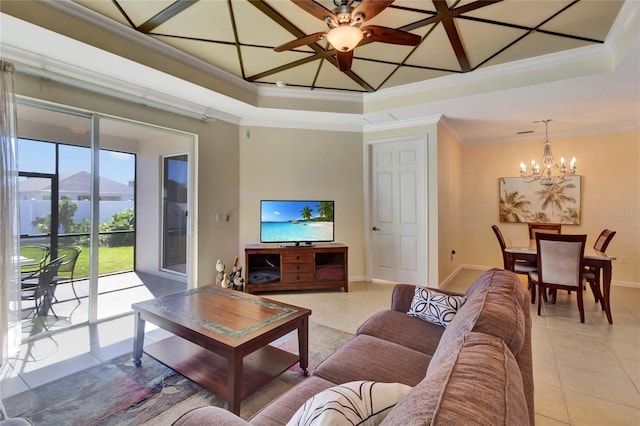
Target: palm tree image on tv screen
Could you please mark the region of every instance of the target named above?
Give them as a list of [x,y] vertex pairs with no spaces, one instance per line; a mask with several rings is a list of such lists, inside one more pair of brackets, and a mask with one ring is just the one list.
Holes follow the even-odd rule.
[[261,243],[300,243],[329,242],[334,241],[334,201],[262,200],[261,205]]

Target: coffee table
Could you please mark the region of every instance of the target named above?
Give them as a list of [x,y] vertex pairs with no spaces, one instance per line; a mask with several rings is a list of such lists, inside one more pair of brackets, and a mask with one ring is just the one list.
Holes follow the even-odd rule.
[[[143,351],[206,389],[226,399],[230,411],[239,415],[241,401],[299,361],[303,375],[307,376],[308,358],[308,319],[311,313],[309,309],[294,306],[245,293],[215,286],[205,286],[134,304],[135,326],[133,358],[136,366],[140,366]],[[297,329],[299,349],[298,355],[273,347],[268,343]],[[169,338],[144,346],[144,335],[146,320],[174,334]]]

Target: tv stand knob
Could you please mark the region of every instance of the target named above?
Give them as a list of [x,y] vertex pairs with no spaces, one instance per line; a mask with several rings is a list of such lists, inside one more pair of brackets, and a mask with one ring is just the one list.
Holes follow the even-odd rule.
[[381,229],[375,226],[371,229],[374,231],[378,231]]

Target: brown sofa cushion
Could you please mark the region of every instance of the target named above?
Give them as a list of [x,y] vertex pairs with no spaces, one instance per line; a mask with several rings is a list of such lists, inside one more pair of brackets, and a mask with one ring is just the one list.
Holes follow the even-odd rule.
[[180,417],[173,425],[178,426],[227,426],[260,425],[264,426],[285,425],[301,406],[311,397],[335,385],[335,384],[318,377],[312,376],[301,382],[269,404],[253,416],[248,423],[244,420],[223,408],[212,406],[201,407],[187,412]]
[[513,272],[494,268],[483,273],[469,288],[465,294],[468,298],[465,304],[456,315],[450,325],[445,329],[436,351],[433,356],[433,362],[437,363],[440,355],[449,351],[449,346],[467,332],[471,331],[487,333],[502,338],[507,344],[514,354],[519,366],[525,391],[525,395],[529,410],[530,423],[534,425],[535,417],[531,341],[531,322],[529,297],[523,284]]
[[302,405],[311,397],[335,385],[336,384],[316,376],[311,376],[298,384],[294,387],[279,397],[273,402],[269,404],[256,414],[249,420],[250,424],[262,426],[285,425]]
[[354,337],[331,356],[322,362],[314,369],[313,374],[337,384],[361,380],[392,383],[397,382],[414,386],[424,378],[431,356],[373,336],[362,334]]
[[500,338],[480,333],[466,333],[459,342],[459,346],[442,355],[438,364],[432,364],[424,379],[402,399],[395,406],[381,424],[381,426],[458,425],[462,424],[495,425],[524,425],[529,423],[527,404],[525,400],[521,375],[516,361],[511,351]]
[[464,334],[471,331],[489,334],[502,338],[516,356],[521,351],[525,337],[525,318],[522,308],[523,301],[526,294],[519,279],[512,272],[496,269],[492,269],[482,274],[466,293],[467,301],[457,313],[443,334],[435,355],[442,350],[447,351],[447,347]]
[[433,355],[437,347],[445,328],[410,316],[405,312],[400,312],[393,310],[386,310],[378,313],[366,320],[357,330],[356,335],[365,334],[380,338],[406,347],[428,355]]
[[184,414],[173,423],[172,426],[249,426],[248,422],[237,416],[224,408],[213,406],[205,406],[188,411]]

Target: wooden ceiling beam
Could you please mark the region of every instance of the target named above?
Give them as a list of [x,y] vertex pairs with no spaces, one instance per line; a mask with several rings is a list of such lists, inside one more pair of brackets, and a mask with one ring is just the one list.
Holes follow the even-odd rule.
[[199,0],[178,0],[136,28],[139,31],[146,34],[150,32],[157,27],[161,25],[177,15],[197,2]]
[[462,71],[465,72],[469,72],[471,68],[466,52],[454,21],[452,12],[449,9],[446,0],[432,0],[436,8],[438,15],[448,37]]

